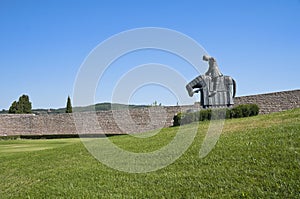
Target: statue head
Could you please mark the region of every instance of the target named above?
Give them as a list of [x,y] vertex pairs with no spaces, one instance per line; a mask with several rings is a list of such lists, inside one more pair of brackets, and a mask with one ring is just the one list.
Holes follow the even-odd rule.
[[223,75],[220,71],[219,69],[216,61],[215,58],[211,57],[207,55],[204,55],[203,58],[204,61],[208,61],[209,62],[209,66],[208,70],[205,74],[205,75],[209,76],[213,77],[212,78],[221,76]]
[[204,55],[203,58],[204,61],[209,61],[210,59],[214,59],[214,58],[207,55]]

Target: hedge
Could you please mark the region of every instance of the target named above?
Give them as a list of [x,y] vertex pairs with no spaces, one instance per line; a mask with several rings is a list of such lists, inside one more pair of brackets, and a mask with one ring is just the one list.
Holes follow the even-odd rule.
[[226,119],[237,118],[248,117],[258,115],[259,111],[259,109],[258,105],[254,104],[242,104],[230,109],[229,108],[225,109],[226,108],[220,109],[214,109],[214,111],[210,110],[212,109],[207,109],[195,112],[186,113],[180,112],[176,114],[173,118],[173,126],[178,126],[198,121],[202,121],[214,119],[221,119],[225,118]]

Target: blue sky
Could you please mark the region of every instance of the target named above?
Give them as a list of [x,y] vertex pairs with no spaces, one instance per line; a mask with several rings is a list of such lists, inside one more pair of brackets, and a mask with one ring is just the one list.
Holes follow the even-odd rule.
[[[236,79],[238,85],[237,96],[285,90],[299,89],[300,55],[300,0],[267,0],[263,1],[255,0],[236,1],[230,0],[225,1],[219,0],[204,1],[198,0],[193,1],[129,0],[124,1],[110,0],[95,1],[85,0],[51,0],[47,1],[29,0],[0,0],[0,69],[1,73],[0,84],[0,109],[8,109],[12,102],[24,93],[29,95],[34,108],[53,108],[64,107],[68,95],[72,96],[74,83],[81,64],[89,53],[93,49],[101,42],[115,34],[134,28],[151,27],[161,27],[175,30],[187,35],[195,40],[205,48],[208,53],[216,58],[223,74],[229,75]],[[165,63],[183,73],[187,70],[182,61],[175,57],[158,51],[146,51],[142,56],[137,52],[134,56],[118,60],[119,65],[107,72],[106,85],[110,84],[110,79],[119,78],[115,75],[121,65],[124,67],[119,76],[138,64],[154,62]],[[155,100],[167,105],[174,105],[176,101],[170,92],[157,86],[150,85],[142,88],[130,99],[130,103],[149,104]],[[112,90],[109,86],[104,90],[97,90],[96,102],[110,101],[111,97],[107,90]],[[199,75],[195,71],[190,70],[185,74],[187,81]]]

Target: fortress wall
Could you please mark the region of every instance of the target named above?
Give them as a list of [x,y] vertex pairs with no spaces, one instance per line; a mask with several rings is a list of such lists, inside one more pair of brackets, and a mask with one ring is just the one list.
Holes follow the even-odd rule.
[[95,113],[91,112],[86,112],[69,114],[65,113],[61,114],[45,114],[41,115],[27,114],[0,114],[0,136],[27,135],[78,134],[79,131],[83,134],[121,134],[143,132],[171,126],[173,122],[173,117],[177,112],[189,110],[195,106],[186,106],[182,107],[176,106],[172,107],[159,107],[139,108],[127,110],[100,111]]
[[[173,121],[173,116],[180,111],[186,111],[190,109],[199,110],[199,103],[198,105],[184,106],[155,107],[143,108],[139,108],[127,110],[100,111],[95,114],[90,112],[67,114],[47,114],[43,115],[25,114],[0,114],[0,136],[23,135],[38,135],[61,134],[78,134],[76,132],[98,134],[119,134],[143,132],[171,126]],[[249,96],[244,96],[235,98],[235,105],[254,103],[259,105],[261,114],[276,112],[300,107],[300,90],[295,90],[291,91],[287,91]],[[75,120],[78,125],[76,130]]]
[[291,91],[276,92],[272,93],[262,94],[247,96],[237,97],[234,99],[235,105],[244,104],[257,104],[260,108],[260,114],[267,114],[269,113],[282,111],[300,107],[300,90],[293,90]]

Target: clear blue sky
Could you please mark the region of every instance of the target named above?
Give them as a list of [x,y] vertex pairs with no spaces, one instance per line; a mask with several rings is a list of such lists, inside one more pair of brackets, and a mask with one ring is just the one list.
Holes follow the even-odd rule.
[[[210,55],[216,57],[222,73],[236,78],[238,86],[238,96],[276,91],[296,89],[300,89],[300,0],[235,0],[186,1],[166,0],[128,0],[124,1],[110,0],[95,1],[85,0],[0,0],[0,69],[1,73],[0,84],[0,109],[8,109],[12,102],[23,94],[28,94],[35,108],[53,108],[64,107],[68,95],[72,96],[74,82],[80,66],[85,58],[93,48],[110,36],[129,29],[145,27],[159,27],[173,29],[189,36],[202,45]],[[162,90],[159,95],[151,89],[146,86],[141,93],[137,92],[131,102],[148,104],[156,100],[164,104],[175,104],[174,100],[168,97],[169,93]],[[164,63],[167,56],[161,55],[157,52],[147,52],[149,60],[137,54],[134,59],[142,58],[138,63],[146,63],[154,61]],[[110,97],[103,92],[99,90],[96,98],[97,102],[109,101]],[[188,80],[200,74],[189,74]],[[176,64],[174,58],[171,62]],[[180,59],[176,65],[181,64]],[[112,69],[111,75],[115,74]],[[144,98],[143,92],[147,93]],[[130,66],[127,61],[129,71]]]

